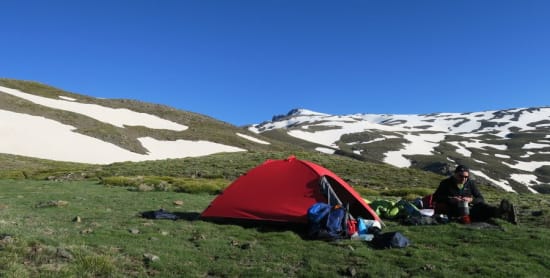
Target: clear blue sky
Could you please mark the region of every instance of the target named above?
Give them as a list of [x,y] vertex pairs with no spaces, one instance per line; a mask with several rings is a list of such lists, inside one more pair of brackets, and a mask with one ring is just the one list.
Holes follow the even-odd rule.
[[332,114],[379,113],[413,114],[439,112],[465,112],[550,105],[550,1],[416,0],[341,1],[259,0],[240,1],[236,0],[65,0],[1,0],[0,77],[38,81],[69,91],[98,97],[135,99],[162,104],[207,115],[237,125],[258,123],[294,108],[303,108]]

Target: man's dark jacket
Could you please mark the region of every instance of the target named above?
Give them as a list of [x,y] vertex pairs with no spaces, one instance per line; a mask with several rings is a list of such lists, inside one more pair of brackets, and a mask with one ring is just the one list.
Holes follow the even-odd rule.
[[450,199],[457,196],[468,197],[472,197],[473,199],[472,203],[473,205],[484,203],[484,199],[482,195],[475,184],[474,180],[468,179],[467,181],[462,189],[458,188],[456,180],[453,175],[442,181],[433,195],[433,199],[437,206],[439,207],[443,206],[450,210],[449,213],[453,215],[457,213],[457,203],[453,204]]

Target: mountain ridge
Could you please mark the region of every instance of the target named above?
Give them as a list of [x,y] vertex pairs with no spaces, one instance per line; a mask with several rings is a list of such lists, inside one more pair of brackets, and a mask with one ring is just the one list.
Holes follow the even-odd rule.
[[276,129],[288,136],[315,144],[318,151],[330,153],[345,154],[360,159],[383,162],[399,167],[411,167],[448,174],[454,164],[470,164],[475,175],[508,191],[523,191],[538,192],[536,188],[543,187],[549,182],[550,161],[550,107],[534,107],[462,113],[400,114],[362,114],[334,115],[303,109],[293,109],[285,115],[274,116],[272,120],[247,127],[252,132],[270,137]]
[[507,191],[520,192],[549,192],[550,177],[550,107],[520,108],[462,113],[401,114],[363,114],[333,115],[305,109],[293,109],[285,114],[273,116],[271,120],[243,127],[238,127],[205,115],[176,109],[168,106],[124,99],[101,99],[68,92],[36,82],[0,78],[0,118],[5,119],[0,125],[4,143],[0,148],[2,153],[62,161],[101,164],[128,161],[141,161],[202,156],[224,152],[291,151],[312,151],[349,157],[357,160],[388,164],[402,168],[414,168],[445,175],[457,164],[468,164],[477,178]]

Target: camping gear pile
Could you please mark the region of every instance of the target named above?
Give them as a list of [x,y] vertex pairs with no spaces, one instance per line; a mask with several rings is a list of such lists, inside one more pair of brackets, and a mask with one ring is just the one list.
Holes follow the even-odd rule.
[[[229,185],[201,214],[201,219],[221,222],[242,223],[264,222],[297,226],[304,226],[307,230],[308,237],[314,239],[329,239],[358,238],[366,240],[374,240],[380,233],[383,222],[373,209],[369,206],[351,186],[331,171],[317,164],[292,157],[281,160],[267,160],[262,164],[252,169]],[[409,244],[407,239],[407,243],[399,243],[402,247]]]
[[394,219],[412,217],[423,217],[421,216],[432,217],[434,214],[434,209],[429,207],[424,206],[421,198],[417,198],[417,199],[411,202],[403,199],[396,201],[382,199],[378,199],[368,203],[375,212],[383,218],[388,219]]

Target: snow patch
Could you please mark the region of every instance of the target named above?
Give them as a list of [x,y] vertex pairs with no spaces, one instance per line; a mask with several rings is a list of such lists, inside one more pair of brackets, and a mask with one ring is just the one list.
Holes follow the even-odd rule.
[[148,150],[148,154],[140,154],[129,151],[118,146],[98,139],[74,132],[75,127],[63,124],[47,118],[0,110],[0,130],[9,131],[2,135],[2,142],[0,146],[0,153],[19,155],[53,160],[97,164],[106,164],[125,161],[139,161],[174,158],[201,156],[222,152],[237,152],[246,150],[230,146],[204,141],[190,141],[186,140],[162,141],[147,137],[137,139]]
[[463,155],[463,156],[467,157],[471,157],[471,154],[472,152],[468,150],[458,142],[447,142],[450,144],[456,147],[458,147],[457,148],[456,152]]
[[241,137],[256,143],[268,145],[271,143],[256,138],[251,136],[239,133],[237,133],[235,134]]
[[476,139],[472,141],[474,142],[460,142],[463,144],[468,148],[473,148],[482,149],[491,148],[499,150],[506,150],[508,146],[504,145],[498,145],[483,143],[480,142],[480,140]]
[[403,156],[408,155],[429,155],[433,154],[433,149],[438,146],[440,141],[441,141],[445,138],[444,134],[417,135],[409,134],[404,135],[404,139],[408,140],[410,143],[406,144],[402,150],[396,151],[390,151],[385,154],[384,162],[393,165],[397,167],[411,167],[411,161]]
[[495,154],[495,157],[508,159],[512,158],[508,155],[500,154]]
[[335,152],[335,150],[333,149],[322,147],[318,147],[314,149],[317,151],[323,153],[330,154],[334,154]]
[[528,186],[530,185],[537,184],[539,183],[536,175],[528,174],[511,174],[510,177],[513,180],[517,182]]
[[76,99],[70,97],[64,96],[58,96],[59,98],[64,100],[71,101],[76,101]]
[[48,98],[22,92],[21,91],[0,86],[0,91],[44,106],[76,113],[88,116],[102,122],[108,123],[118,127],[124,128],[124,126],[143,126],[154,129],[165,129],[179,131],[185,130],[189,127],[167,120],[163,119],[157,116],[133,111],[128,109],[116,109],[93,104],[87,104]]
[[526,154],[520,156],[520,158],[527,158],[535,154],[536,153],[534,153],[530,151],[526,152]]
[[297,109],[299,110],[292,115],[309,116],[331,116],[328,114],[322,113],[306,109]]
[[511,192],[516,192],[509,184],[509,182],[505,180],[496,180],[489,177],[487,175],[480,171],[474,170],[470,170],[473,174],[479,177],[481,177],[485,179],[503,189],[506,191]]
[[388,138],[377,138],[372,140],[371,140],[364,143],[364,144],[375,143],[373,142],[383,141],[387,139]]
[[148,160],[153,160],[183,157],[194,157],[203,156],[215,153],[232,152],[236,152],[247,151],[243,149],[212,142],[200,140],[198,141],[183,140],[181,139],[173,141],[163,141],[148,137],[137,138],[145,148],[149,150],[149,154],[145,155],[146,159],[144,159],[142,155],[133,161]]
[[538,149],[550,147],[550,145],[546,144],[533,143],[529,143],[527,144],[526,144],[521,148],[526,149]]
[[363,142],[356,142],[348,144],[348,145],[361,144],[368,144],[372,143],[386,140],[386,138],[377,138],[369,141]]
[[511,168],[517,169],[529,172],[535,171],[537,169],[543,166],[547,166],[550,165],[550,161],[533,161],[529,162],[519,161],[515,161],[515,164],[511,164],[504,162],[501,163]]

